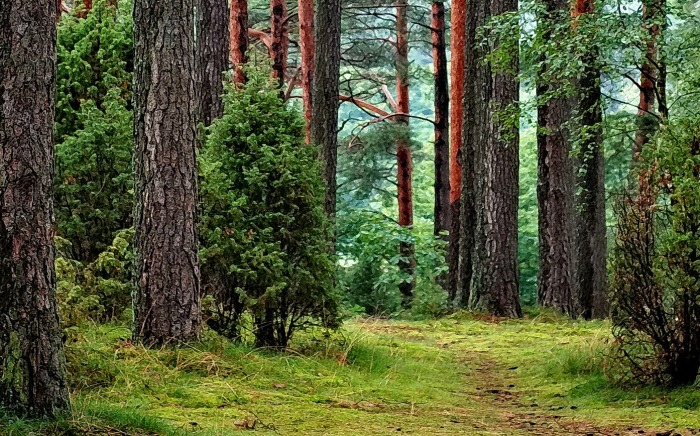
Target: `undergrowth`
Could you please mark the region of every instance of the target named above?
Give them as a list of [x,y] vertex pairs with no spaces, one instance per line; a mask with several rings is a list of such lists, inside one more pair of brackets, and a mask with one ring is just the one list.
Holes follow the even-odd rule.
[[[209,332],[197,346],[148,350],[131,342],[128,328],[119,324],[85,325],[68,341],[67,350],[73,393],[73,416],[48,423],[0,417],[0,435],[172,435],[191,434],[211,436],[244,434],[252,429],[261,434],[330,434],[334,435],[395,434],[399,430],[416,434],[527,434],[506,418],[515,413],[535,413],[544,422],[551,422],[551,415],[617,428],[630,425],[664,428],[699,428],[700,393],[695,387],[664,391],[658,388],[634,388],[616,384],[606,363],[610,328],[607,322],[574,322],[549,313],[532,312],[523,320],[499,320],[485,315],[459,314],[433,321],[393,321],[357,318],[340,331],[330,335],[320,330],[299,335],[288,352],[271,352],[231,343]],[[493,401],[491,392],[508,391],[507,401]]]

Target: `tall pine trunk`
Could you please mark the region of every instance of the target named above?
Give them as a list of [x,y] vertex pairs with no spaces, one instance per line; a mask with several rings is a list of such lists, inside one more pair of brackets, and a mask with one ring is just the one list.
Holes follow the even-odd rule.
[[651,136],[657,131],[660,121],[668,118],[668,109],[666,101],[666,74],[665,61],[662,55],[661,45],[663,41],[663,33],[666,27],[666,0],[645,0],[642,5],[642,24],[646,34],[645,50],[641,67],[639,87],[640,91],[640,98],[637,115],[637,129],[634,140],[633,149],[633,165],[641,160],[641,154],[644,147],[649,141]]
[[[288,26],[288,13],[286,0],[271,0],[271,45],[270,52],[272,60],[272,76],[277,79],[281,88],[284,84],[287,65],[289,43]],[[285,91],[281,91],[282,96]]]
[[[578,292],[578,313],[586,319],[604,317],[608,315],[607,283],[607,247],[605,213],[604,156],[602,141],[602,111],[601,104],[602,94],[600,86],[599,49],[589,45],[582,55],[582,61],[585,66],[585,70],[578,84],[578,102],[577,112],[581,124],[578,128],[583,134],[579,141],[579,149],[577,155],[576,236],[577,263],[576,274],[576,288]],[[577,0],[572,11],[574,21],[593,18],[596,3],[592,0]]]
[[[462,179],[462,125],[465,121],[464,115],[465,61],[465,55],[466,23],[467,19],[466,0],[452,0],[451,62],[450,117],[449,139],[450,153],[450,232],[448,252],[449,276],[448,280],[449,298],[457,307],[464,307],[468,306],[471,268],[470,251],[460,250],[461,213]],[[469,272],[467,277],[460,277],[459,271]],[[464,263],[469,266],[460,270],[460,263]],[[460,259],[460,253],[465,256]],[[473,204],[466,207],[472,208]]]
[[[566,314],[574,314],[573,298],[575,294],[574,281],[574,174],[570,136],[567,125],[572,119],[572,100],[567,94],[559,95],[557,91],[568,88],[568,83],[557,83],[557,71],[551,71],[550,60],[545,58],[537,80],[538,112],[538,184],[537,188],[538,198],[539,253],[538,298],[540,306],[555,309]],[[539,23],[543,40],[554,45],[552,29],[563,23],[568,23],[569,2],[565,0],[550,0],[545,3],[546,11],[540,18]]]
[[200,273],[198,260],[197,215],[197,183],[195,151],[197,142],[197,97],[195,91],[195,65],[193,0],[176,3],[165,0],[135,0],[134,8],[135,71],[134,75],[135,135],[134,167],[135,171],[135,205],[136,291],[134,299],[134,338],[149,345],[196,340],[200,330]]
[[314,39],[314,0],[298,0],[299,34],[302,67],[301,68],[302,78],[301,82],[306,131],[306,142],[310,143],[311,131],[312,107],[312,89],[313,83],[315,42]]
[[[410,108],[409,93],[409,58],[408,25],[407,16],[408,0],[397,0],[396,7],[396,52],[395,61],[396,65],[397,111],[400,115],[396,118],[396,122],[408,129]],[[413,168],[412,153],[407,132],[401,132],[397,142],[398,192],[399,226],[412,230],[413,220],[412,173]],[[415,268],[414,245],[408,242],[402,242],[400,248],[400,268],[404,277],[398,285],[403,298],[404,306],[409,305],[413,298]]]
[[324,204],[326,213],[332,220],[336,216],[336,175],[337,163],[339,102],[338,97],[340,90],[341,34],[341,0],[322,0],[318,5],[315,18],[316,35],[315,43],[314,86],[312,90],[312,99],[311,142],[321,147],[321,157],[323,176],[326,188]]
[[233,67],[234,73],[234,82],[238,84],[242,84],[246,82],[244,67],[248,61],[247,54],[249,46],[248,26],[248,5],[247,0],[231,0],[229,24],[230,28],[230,61]]
[[59,325],[56,291],[54,236],[53,187],[54,163],[53,138],[56,68],[56,3],[38,0],[8,0],[0,3],[0,344],[0,408],[19,415],[34,417],[50,416],[70,409],[61,329]]
[[228,70],[229,58],[229,12],[227,0],[198,0],[199,7],[197,13],[197,27],[198,33],[196,54],[197,62],[200,104],[200,120],[207,126],[223,115],[223,100],[222,102],[224,72]]
[[[471,248],[468,229],[472,223],[466,223],[464,205],[475,204],[476,218],[472,259],[473,269],[470,303],[473,308],[487,311],[495,316],[516,317],[522,315],[519,299],[518,250],[518,204],[519,132],[517,120],[509,119],[512,105],[517,104],[519,95],[519,83],[517,78],[518,58],[511,60],[510,71],[492,71],[491,67],[482,63],[485,53],[476,39],[477,29],[488,22],[489,17],[517,10],[517,0],[468,0],[466,9],[471,12],[467,24],[467,83],[465,87],[465,114],[463,154],[465,161],[463,169],[462,222],[464,239],[460,243],[462,251]],[[465,183],[471,177],[473,183],[469,186]]]
[[434,189],[434,233],[437,237],[450,230],[450,196],[449,151],[449,100],[448,69],[445,38],[445,4],[439,0],[432,3],[431,26],[435,92],[434,101],[435,117],[434,138],[434,166],[435,170]]

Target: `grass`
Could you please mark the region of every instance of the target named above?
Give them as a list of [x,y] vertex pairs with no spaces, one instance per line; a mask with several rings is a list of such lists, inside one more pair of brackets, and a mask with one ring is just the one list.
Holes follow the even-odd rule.
[[119,325],[85,326],[76,340],[70,342],[67,350],[73,390],[73,415],[50,422],[31,422],[0,416],[0,435],[26,435],[233,435],[250,433],[279,434],[380,435],[397,433],[494,435],[637,434],[639,430],[678,430],[681,434],[700,427],[700,390],[694,388],[666,391],[649,388],[632,390],[616,386],[608,382],[606,357],[609,325],[603,322],[575,322],[544,314],[513,321],[502,321],[460,313],[438,321],[415,321],[357,320],[347,323],[343,331],[328,337],[319,332],[299,336],[290,352],[279,354],[233,345],[211,334],[194,347],[147,350],[131,342],[129,329]]

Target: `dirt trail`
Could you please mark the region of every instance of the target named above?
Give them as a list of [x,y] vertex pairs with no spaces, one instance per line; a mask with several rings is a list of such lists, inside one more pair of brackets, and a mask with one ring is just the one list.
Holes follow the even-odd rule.
[[[432,331],[405,324],[395,324],[379,322],[372,322],[364,325],[362,329],[389,336],[397,340],[423,344],[427,347],[436,347],[451,354],[463,371],[464,384],[458,394],[477,402],[461,410],[458,427],[450,427],[447,434],[516,436],[521,435],[550,436],[580,435],[585,436],[685,436],[686,432],[678,432],[674,430],[659,430],[637,426],[623,425],[618,426],[600,425],[577,415],[576,406],[552,406],[540,405],[530,399],[537,394],[516,386],[518,379],[515,373],[518,367],[510,367],[496,360],[490,350],[472,348],[469,337],[463,330],[459,335],[449,338],[443,337],[439,331]],[[690,432],[687,436],[695,434]]]
[[521,434],[543,436],[581,435],[586,436],[637,436],[641,435],[664,436],[683,436],[675,431],[657,431],[636,426],[614,427],[602,426],[577,418],[560,414],[567,407],[561,406],[555,407],[545,410],[537,403],[526,404],[522,393],[518,391],[514,380],[509,378],[508,373],[517,368],[506,368],[496,362],[489,360],[485,356],[474,353],[471,358],[477,365],[469,381],[476,384],[477,398],[490,408],[497,408],[499,415],[499,420],[504,428],[512,430],[514,434]]

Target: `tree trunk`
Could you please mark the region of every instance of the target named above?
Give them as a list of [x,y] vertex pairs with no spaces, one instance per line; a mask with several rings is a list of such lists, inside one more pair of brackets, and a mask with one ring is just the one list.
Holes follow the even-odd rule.
[[135,71],[134,75],[135,133],[135,239],[137,275],[134,302],[134,338],[150,345],[196,340],[200,330],[200,274],[198,261],[197,214],[197,182],[195,150],[197,142],[195,78],[195,66],[193,0],[176,3],[165,0],[136,0],[134,6]]
[[[570,134],[565,126],[572,118],[571,98],[567,96],[555,95],[559,89],[566,88],[567,84],[553,81],[557,74],[547,74],[549,69],[548,60],[543,58],[543,66],[538,78],[537,93],[538,99],[545,102],[538,105],[538,185],[537,189],[539,210],[539,254],[538,301],[541,306],[555,309],[563,313],[573,315],[574,275],[574,173],[571,151]],[[551,0],[546,3],[547,11],[540,19],[543,39],[551,44],[553,36],[550,28],[567,19],[569,8],[569,1]]]
[[271,0],[271,47],[270,49],[272,61],[272,74],[279,82],[280,88],[284,86],[289,44],[288,25],[288,14],[286,0]]
[[[633,165],[641,162],[641,154],[644,147],[649,141],[651,136],[658,130],[659,122],[667,117],[667,108],[665,94],[666,70],[663,58],[660,54],[660,45],[665,25],[660,25],[659,21],[666,22],[666,0],[646,0],[643,2],[642,25],[647,35],[646,46],[642,65],[639,85],[640,91],[640,99],[637,115],[637,127],[633,147]],[[658,112],[655,108],[658,99]]]
[[324,204],[326,213],[332,220],[336,216],[336,175],[338,139],[337,135],[338,127],[340,66],[341,56],[341,0],[322,0],[318,5],[315,18],[316,22],[314,79],[315,85],[312,89],[312,101],[313,105],[311,125],[311,142],[321,147],[321,160],[324,180],[326,187]]
[[199,84],[200,110],[200,120],[207,126],[223,115],[223,104],[222,97],[224,90],[223,86],[224,72],[228,70],[229,34],[229,12],[227,0],[199,0],[199,4],[197,25],[198,33],[196,54]]
[[[408,27],[407,16],[408,0],[397,0],[396,7],[396,64],[397,110],[398,114],[409,114],[410,110],[409,93],[409,58]],[[397,141],[398,189],[399,225],[407,229],[412,229],[413,223],[412,168],[412,153],[407,132],[401,132]],[[414,251],[415,247],[411,243],[403,242],[400,247],[400,268],[404,277],[398,286],[403,298],[404,307],[408,306],[413,298],[415,267]],[[409,122],[408,116],[401,115],[396,118],[396,122],[408,128]]]
[[306,142],[309,143],[311,138],[312,100],[312,89],[313,83],[315,42],[314,39],[314,0],[299,0],[298,7],[301,59],[302,65],[302,81],[301,79],[304,110],[306,125]]
[[464,307],[468,306],[469,294],[470,276],[460,281],[460,262],[465,261],[469,267],[464,269],[471,272],[471,262],[469,256],[460,260],[460,235],[461,223],[460,198],[462,194],[462,125],[464,121],[463,104],[465,81],[465,46],[467,13],[466,8],[466,0],[453,0],[452,4],[451,63],[450,118],[449,138],[450,154],[450,232],[448,252],[449,276],[449,299],[458,307]]
[[[93,9],[93,1],[91,0],[83,0],[82,3],[82,8],[75,15],[79,18],[86,18],[88,13]],[[59,4],[60,4],[62,0],[59,0]]]
[[[481,65],[485,53],[475,39],[477,29],[486,23],[490,17],[517,10],[517,0],[469,0],[467,10],[472,11],[467,24],[467,63],[466,76],[470,77],[469,90],[465,89],[465,109],[464,142],[465,168],[469,171],[473,168],[473,193],[463,191],[462,205],[474,202],[477,213],[474,236],[473,271],[470,301],[473,308],[487,311],[495,316],[517,317],[522,315],[519,299],[518,255],[518,185],[519,151],[518,142],[519,132],[517,120],[508,119],[501,122],[502,117],[514,116],[506,112],[512,104],[517,104],[519,93],[519,83],[517,77],[518,59],[512,61],[511,72],[492,72],[490,67]],[[471,246],[468,241],[463,239],[461,245],[465,250]],[[465,227],[461,233],[469,238]],[[463,171],[463,179],[468,177]],[[463,207],[463,227],[465,216]]]
[[242,84],[246,82],[245,74],[243,67],[247,64],[248,60],[247,54],[249,45],[248,24],[248,5],[247,0],[231,0],[230,15],[229,23],[230,27],[230,60],[233,66],[234,72],[234,82],[238,84]]
[[35,418],[53,415],[70,409],[61,329],[59,325],[54,264],[54,246],[53,177],[54,171],[53,133],[56,69],[56,3],[37,0],[8,0],[0,3],[0,166],[0,292],[0,407],[12,413]]
[[435,171],[434,194],[435,198],[434,213],[434,235],[440,237],[445,232],[450,231],[450,185],[449,162],[449,100],[448,69],[445,39],[445,7],[443,2],[435,1],[432,5],[432,14],[431,25],[434,73],[434,80],[435,94],[434,98],[435,112],[435,124],[434,161]]
[[[589,133],[579,141],[579,150],[577,158],[577,167],[576,226],[577,233],[576,248],[577,252],[576,285],[580,315],[587,319],[604,317],[608,315],[607,283],[607,272],[606,268],[607,250],[605,211],[604,154],[602,143],[602,120],[600,78],[600,70],[598,66],[599,48],[590,46],[584,53],[582,61],[587,67],[578,84],[578,114],[581,124],[578,129]],[[594,13],[595,5],[594,0],[577,0],[572,11],[573,19],[577,20],[586,15]]]

